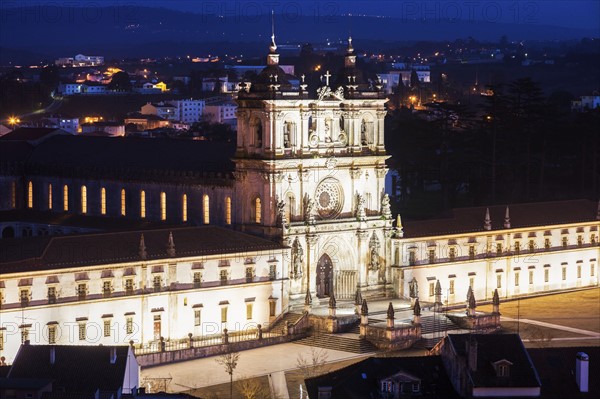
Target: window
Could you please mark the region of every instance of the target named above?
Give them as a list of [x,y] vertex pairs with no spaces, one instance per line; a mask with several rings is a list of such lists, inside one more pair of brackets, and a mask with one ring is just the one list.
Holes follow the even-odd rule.
[[144,190],[141,190],[140,193],[140,218],[145,218],[146,216],[146,195]]
[[253,307],[253,303],[247,303],[246,306],[246,318],[247,320],[251,320],[252,319]]
[[449,280],[449,293],[450,295],[454,295],[455,287],[455,281],[456,280],[453,279]]
[[222,270],[220,270],[220,283],[221,285],[225,285],[227,284],[228,276],[228,271],[224,269]]
[[161,192],[160,195],[160,210],[161,220],[164,221],[165,221],[167,217],[166,202],[166,194],[165,192]]
[[21,342],[24,343],[29,340],[29,327],[22,327],[21,330]]
[[227,323],[227,312],[228,308],[227,306],[223,306],[222,308],[221,306],[221,323]]
[[515,279],[514,283],[515,287],[518,287],[519,285],[520,274],[519,272],[515,272]]
[[153,288],[154,292],[159,292],[161,291],[162,283],[162,276],[158,275],[157,275],[153,277]]
[[55,325],[51,325],[49,326],[48,327],[48,343],[51,344],[56,344],[56,327]]
[[549,282],[549,269],[546,268],[544,271],[544,282],[547,283]]
[[103,323],[103,333],[104,337],[110,337],[111,335],[111,323],[110,319],[105,319]]
[[69,210],[69,198],[68,187],[69,186],[65,185],[63,187],[63,211],[65,211],[65,212]]
[[270,265],[269,266],[269,279],[271,280],[275,280],[276,278],[276,265],[272,264]]
[[593,277],[595,276],[595,264],[591,264],[590,267],[590,276]]
[[273,299],[269,301],[269,315],[270,317],[274,317],[276,313],[276,301],[277,300]]
[[434,263],[435,261],[435,251],[434,249],[430,249],[428,252],[428,259],[429,263]]
[[449,260],[451,261],[455,260],[456,254],[456,248],[454,247],[450,247],[449,250]]
[[47,292],[48,298],[48,303],[51,304],[55,304],[56,302],[57,297],[56,296],[56,287],[52,286],[50,287],[48,287],[48,294]]
[[131,317],[127,317],[126,320],[126,334],[133,334],[133,318]]
[[562,280],[564,281],[566,280],[567,272],[566,267],[563,266],[562,269]]
[[200,272],[195,272],[193,275],[193,284],[194,288],[201,288],[202,280],[202,273]]
[[122,189],[121,192],[121,210],[120,212],[121,216],[126,216],[126,193],[125,189]]
[[502,286],[502,276],[501,274],[497,274],[497,288],[501,288]]
[[578,235],[577,239],[577,243],[578,247],[582,247],[583,245],[583,237],[582,235]]
[[497,376],[500,377],[508,377],[509,375],[509,366],[505,364],[502,364],[497,366]]
[[535,271],[531,270],[529,272],[529,283],[530,285],[534,284],[534,272]]
[[87,291],[87,284],[83,283],[79,283],[77,289],[77,295],[79,300],[84,300],[86,299]]
[[475,258],[475,247],[474,245],[470,245],[469,248],[469,258],[470,260],[474,260]]
[[580,279],[581,277],[581,269],[582,269],[581,265],[577,265],[577,278]]
[[85,340],[86,338],[86,323],[79,323],[79,340]]
[[227,225],[231,225],[232,224],[231,215],[231,199],[230,197],[226,197],[225,202],[225,220]]
[[254,273],[254,268],[252,267],[246,267],[245,272],[246,283],[247,282],[251,282],[253,281]]
[[496,252],[499,257],[502,253],[502,243],[497,243],[496,246]]
[[544,245],[546,250],[550,249],[551,243],[550,245],[550,240],[549,238],[545,238],[545,240]]
[[52,203],[53,202],[52,195],[52,184],[48,184],[48,209],[50,210],[53,208]]
[[27,207],[29,208],[33,208],[33,185],[31,181],[28,182],[27,201]]
[[112,293],[112,285],[110,281],[103,281],[103,297],[106,298],[110,298]]
[[30,297],[30,293],[29,289],[21,289],[20,292],[20,302],[22,307],[30,306],[29,305]]
[[129,278],[125,280],[125,291],[126,295],[132,295],[134,290],[133,283],[133,279]]
[[429,284],[429,296],[434,296],[435,290],[435,283],[431,282]]
[[188,218],[187,213],[187,195],[185,194],[183,194],[182,199],[182,222],[187,222]]
[[86,214],[87,212],[87,189],[85,185],[83,186],[81,186],[81,212],[82,214]]
[[469,285],[472,289],[474,286],[474,277],[470,277],[469,280]]
[[416,251],[414,250],[410,250],[409,253],[409,265],[415,265],[416,263]]
[[535,241],[533,240],[529,240],[529,252],[534,252],[535,250]]
[[592,233],[590,236],[590,243],[591,245],[595,245],[596,243],[596,234]]
[[260,224],[262,220],[262,210],[261,199],[257,197],[254,201],[254,219],[255,223]]
[[515,254],[519,255],[520,253],[520,242],[518,241],[517,240],[514,244],[514,250]]
[[101,204],[101,215],[106,215],[107,211],[106,198],[106,190],[103,186],[101,189],[101,196],[100,200]]
[[562,244],[563,248],[566,248],[568,245],[568,238],[566,237],[562,237]]
[[210,218],[209,201],[209,197],[208,195],[204,195],[203,198],[203,223],[205,224],[209,224],[210,222]]
[[201,310],[194,310],[194,325],[196,326],[200,326],[201,324]]

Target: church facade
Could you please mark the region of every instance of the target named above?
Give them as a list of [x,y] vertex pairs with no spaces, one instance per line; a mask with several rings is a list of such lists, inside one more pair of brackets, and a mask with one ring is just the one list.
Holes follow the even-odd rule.
[[[240,330],[268,324],[284,313],[324,303],[332,295],[339,300],[353,300],[358,289],[365,298],[418,298],[423,303],[463,304],[470,286],[477,300],[488,300],[496,288],[504,298],[598,285],[597,269],[600,211],[591,200],[458,210],[448,219],[404,223],[393,218],[385,191],[386,159],[384,125],[386,99],[379,84],[365,82],[355,66],[356,57],[350,40],[343,68],[333,82],[326,71],[320,88],[309,90],[302,77],[299,89],[293,89],[281,67],[273,36],[266,67],[253,82],[244,84],[238,96],[237,146],[215,143],[58,136],[35,142],[0,140],[1,230],[3,237],[36,236],[0,242],[5,254],[0,262],[0,355],[12,360],[20,342],[26,338],[38,343],[108,344],[136,342],[147,346],[162,337],[173,340]],[[114,218],[139,221],[142,229],[102,233]],[[86,227],[64,226],[84,220],[107,221]],[[81,233],[59,237],[51,235],[69,233],[68,228]],[[25,220],[22,211],[40,218]]]

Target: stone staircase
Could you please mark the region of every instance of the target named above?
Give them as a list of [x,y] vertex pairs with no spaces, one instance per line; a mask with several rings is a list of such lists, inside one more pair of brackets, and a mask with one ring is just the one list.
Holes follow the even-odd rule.
[[377,352],[378,350],[375,346],[365,339],[358,338],[351,338],[334,334],[316,334],[293,342],[297,344],[310,346],[359,354]]
[[300,313],[294,313],[288,312],[283,317],[278,320],[269,328],[269,332],[277,333],[281,334],[284,332],[284,328],[289,321],[292,324],[296,323],[303,315]]
[[449,332],[460,329],[460,327],[455,324],[447,318],[446,318],[444,314],[439,314],[435,315],[421,317],[422,333],[423,336],[428,335],[415,343],[413,347],[423,349],[431,349]]

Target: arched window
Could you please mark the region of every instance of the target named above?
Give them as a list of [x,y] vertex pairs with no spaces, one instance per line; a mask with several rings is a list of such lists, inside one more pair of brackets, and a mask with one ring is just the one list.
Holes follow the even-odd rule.
[[261,200],[258,196],[254,201],[254,219],[255,223],[260,224],[262,221],[262,209]]
[[82,214],[86,214],[87,212],[87,189],[85,185],[81,186],[81,212]]
[[63,188],[63,209],[64,211],[68,211],[69,209],[69,198],[68,185],[64,185]]
[[48,209],[51,210],[52,208],[52,200],[53,202],[52,195],[52,184],[48,184]]
[[167,216],[166,203],[166,194],[165,192],[161,192],[160,195],[160,206],[161,216],[161,220],[165,221]]
[[106,190],[103,186],[101,189],[101,197],[100,201],[101,205],[101,215],[106,215]]
[[226,197],[225,202],[225,220],[227,225],[231,225],[232,224],[231,213],[231,199],[230,197]]
[[28,184],[27,204],[28,209],[29,208],[33,208],[33,185],[31,181],[29,181]]
[[140,190],[140,216],[141,218],[145,218],[146,216],[146,195],[144,190]]
[[203,197],[203,223],[205,224],[209,224],[210,222],[209,200],[209,196],[205,194]]
[[288,193],[287,198],[286,215],[286,219],[288,222],[292,221],[295,216],[296,205],[296,201],[294,196],[292,193]]
[[182,220],[183,222],[187,222],[188,217],[187,216],[187,195],[185,194],[183,194],[182,199]]
[[121,216],[126,216],[126,192],[124,188],[121,191]]

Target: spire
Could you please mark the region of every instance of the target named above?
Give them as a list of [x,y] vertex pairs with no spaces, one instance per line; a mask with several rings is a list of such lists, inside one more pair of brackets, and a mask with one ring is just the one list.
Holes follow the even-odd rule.
[[496,288],[494,291],[492,304],[496,306],[497,306],[501,303],[500,302],[498,291]]
[[175,246],[172,232],[171,230],[169,233],[167,249],[167,254],[172,257],[174,257],[176,254]]
[[389,302],[388,308],[387,311],[387,319],[394,319],[395,312],[394,311],[393,307],[392,302]]
[[272,10],[271,15],[271,21],[272,29],[271,42],[269,48],[271,53],[273,54],[276,52],[277,48],[277,46],[275,42],[275,36],[274,17],[274,10]]
[[486,213],[484,223],[484,229],[489,231],[490,230],[492,229],[490,215],[489,208],[486,208]]
[[147,258],[147,252],[145,244],[144,236],[142,233],[140,237],[139,248],[139,255],[142,260],[146,260]]
[[362,295],[360,290],[361,289],[357,287],[357,288],[355,296],[355,305],[359,306],[361,305],[363,300],[362,299]]
[[395,234],[397,238],[402,238],[404,234],[403,229],[400,213],[399,215],[398,213],[397,217],[395,230]]
[[469,298],[468,305],[468,309],[474,310],[476,307],[476,302],[475,298],[474,293],[471,293],[470,297]]
[[336,300],[333,292],[331,292],[329,299],[329,308],[336,308],[337,304],[337,302]]
[[471,296],[473,295],[473,291],[471,286],[469,286],[468,289],[467,296],[466,300],[467,300],[468,303],[469,301]]
[[352,38],[351,35],[348,39],[348,44],[347,53],[345,57],[345,62],[344,64],[345,68],[355,68],[356,64],[356,56],[354,53],[354,49],[352,43]]
[[349,36],[348,41],[348,46],[347,51],[348,55],[351,55],[354,51],[354,49],[352,43],[352,38],[353,37]]
[[421,309],[420,304],[418,298],[417,298],[414,305],[413,311],[413,315],[416,316],[420,316],[421,314]]
[[367,316],[368,314],[368,308],[367,301],[368,300],[364,299],[362,301],[361,311],[361,315]]
[[510,218],[509,211],[509,207],[507,206],[506,208],[504,222],[504,227],[507,228],[511,228]]

